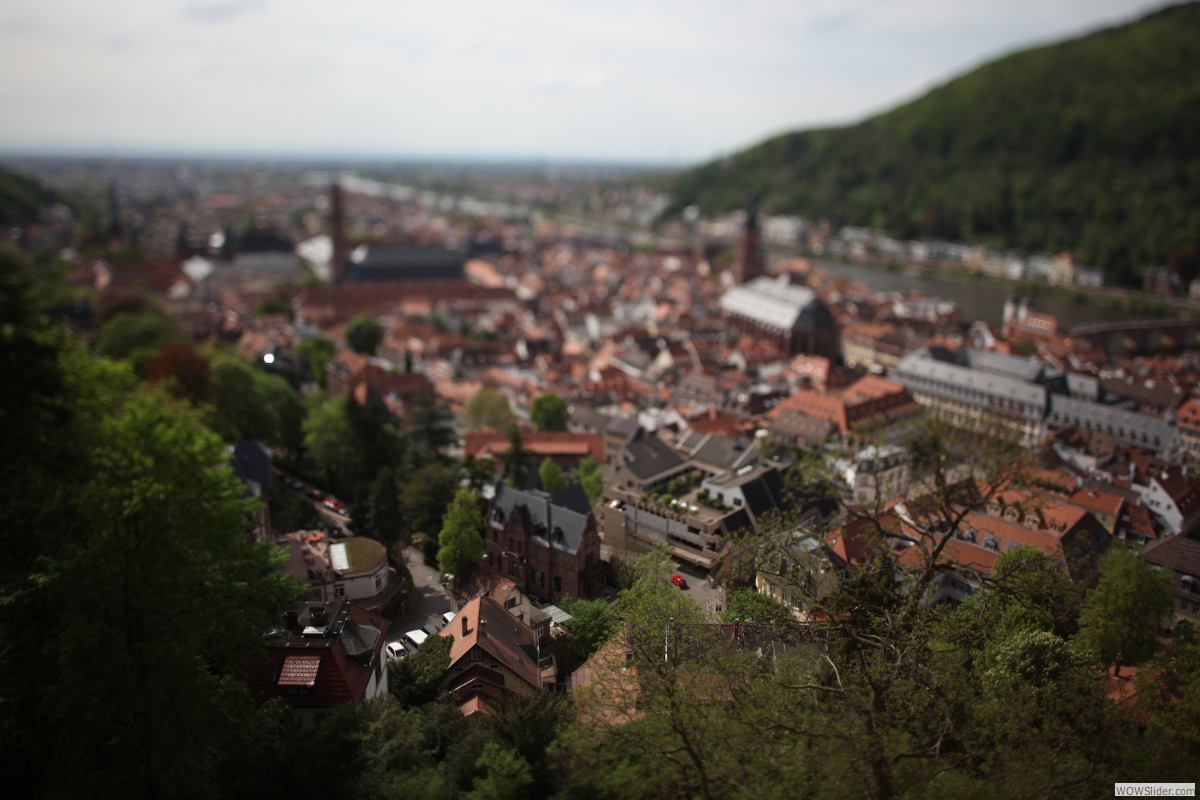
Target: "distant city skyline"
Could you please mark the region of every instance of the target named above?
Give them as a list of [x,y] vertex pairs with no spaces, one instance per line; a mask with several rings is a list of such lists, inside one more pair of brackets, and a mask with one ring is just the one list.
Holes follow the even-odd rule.
[[971,68],[1008,53],[1131,20],[1164,4],[1139,0],[987,0],[966,4],[942,0],[826,0],[797,3],[766,2],[554,3],[544,0],[415,5],[364,0],[332,6],[307,0],[191,0],[166,3],[9,0],[0,16],[0,151],[64,154],[558,162],[684,165],[729,153],[786,130],[853,122],[909,99]]

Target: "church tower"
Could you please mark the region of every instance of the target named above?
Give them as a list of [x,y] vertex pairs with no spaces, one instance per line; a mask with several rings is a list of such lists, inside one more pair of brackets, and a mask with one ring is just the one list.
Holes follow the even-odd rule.
[[345,236],[344,230],[345,226],[343,200],[343,195],[339,180],[335,178],[330,188],[330,200],[329,223],[332,246],[331,271],[331,284],[336,286],[342,283],[347,264],[347,258]]
[[745,206],[746,217],[742,236],[740,241],[739,256],[734,266],[735,284],[741,285],[765,274],[765,264],[761,248],[756,199],[752,192],[747,192]]

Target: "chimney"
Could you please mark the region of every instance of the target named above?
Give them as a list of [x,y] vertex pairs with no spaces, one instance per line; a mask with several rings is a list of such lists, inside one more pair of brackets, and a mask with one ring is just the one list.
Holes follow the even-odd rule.
[[314,627],[320,627],[325,625],[327,620],[327,614],[325,605],[323,603],[319,604],[314,603],[309,605],[310,624]]
[[344,226],[345,226],[343,200],[343,195],[338,178],[330,186],[330,211],[329,226],[333,249],[331,263],[331,285],[336,286],[340,285],[343,279],[347,260]]
[[294,630],[298,624],[298,614],[296,608],[290,608],[285,610],[283,616],[285,626],[290,630]]
[[1123,652],[1118,652],[1112,665],[1113,673],[1112,675],[1113,679],[1120,679],[1121,675],[1121,670],[1123,658]]
[[462,637],[467,637],[469,630],[468,623],[468,619],[466,615],[460,614],[461,623]]

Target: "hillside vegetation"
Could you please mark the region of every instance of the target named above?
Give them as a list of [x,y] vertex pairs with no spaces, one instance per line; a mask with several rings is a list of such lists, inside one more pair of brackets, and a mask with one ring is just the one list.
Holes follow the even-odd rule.
[[36,219],[40,205],[51,198],[51,194],[36,181],[0,166],[0,225],[16,224],[32,222]]
[[905,105],[852,126],[787,133],[730,157],[705,164],[678,177],[673,187],[675,212],[693,203],[709,214],[738,207],[747,188],[757,192],[762,212],[828,216],[835,224],[872,225],[904,238],[939,237],[1035,251],[1075,250],[1085,262],[1104,267],[1112,280],[1133,284],[1142,266],[1161,263],[1200,242],[1200,68],[1200,4],[1190,3],[1159,11],[1133,23],[1005,57],[958,78]]

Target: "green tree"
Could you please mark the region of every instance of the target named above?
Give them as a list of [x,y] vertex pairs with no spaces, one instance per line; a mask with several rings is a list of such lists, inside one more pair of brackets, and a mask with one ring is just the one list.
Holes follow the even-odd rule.
[[347,399],[339,397],[318,405],[311,409],[303,425],[305,435],[304,444],[310,454],[331,474],[356,474],[359,469],[359,455],[356,447],[354,431],[346,413]]
[[721,622],[730,623],[743,620],[752,620],[757,623],[770,625],[771,623],[788,624],[792,621],[791,612],[772,597],[752,588],[745,588],[736,592],[721,609]]
[[1073,641],[1079,652],[1094,662],[1109,663],[1121,652],[1125,663],[1136,664],[1151,658],[1157,649],[1157,628],[1175,611],[1170,577],[1123,547],[1112,546],[1101,563],[1101,576],[1097,586],[1086,594],[1080,614],[1080,631]]
[[255,312],[257,316],[272,315],[282,315],[287,316],[290,320],[293,316],[293,310],[291,305],[285,297],[268,297],[260,302]]
[[439,687],[449,667],[453,638],[448,636],[431,636],[414,652],[401,659],[391,659],[388,664],[389,694],[404,707],[413,707],[432,702],[439,695]]
[[589,504],[595,505],[604,491],[603,468],[589,455],[584,457],[580,462],[575,471],[576,480],[580,483],[588,497]]
[[385,466],[380,472],[372,484],[369,503],[368,524],[373,533],[390,546],[399,540],[403,526],[403,519],[401,509],[400,494],[392,469]]
[[567,481],[558,465],[554,461],[547,457],[541,464],[538,469],[539,477],[544,491],[548,493],[553,494],[565,489],[568,485]]
[[349,321],[346,326],[345,335],[347,345],[357,353],[373,356],[383,337],[383,330],[377,318],[369,314],[360,314]]
[[213,411],[210,421],[211,428],[229,442],[234,442],[251,439],[278,444],[280,424],[278,416],[259,391],[254,368],[239,358],[229,354],[220,354],[212,359],[210,370],[213,393]]
[[296,351],[306,362],[314,378],[321,388],[326,388],[326,362],[336,354],[337,350],[336,344],[329,339],[320,335],[301,340],[296,346]]
[[529,766],[520,755],[494,742],[487,742],[476,764],[477,767],[486,771],[486,776],[474,779],[474,789],[464,796],[469,800],[521,800],[526,797],[532,782],[532,778]]
[[483,557],[485,548],[482,536],[484,528],[484,518],[477,497],[464,486],[458,490],[446,513],[439,538],[439,547],[437,558],[439,569],[443,575],[451,574],[458,575],[478,565]]
[[176,320],[156,310],[151,310],[139,313],[122,312],[113,316],[102,325],[97,341],[97,353],[110,358],[121,359],[137,356],[139,364],[149,359],[165,346],[187,344],[188,337]]
[[504,396],[494,389],[484,387],[475,393],[465,404],[461,413],[461,422],[464,427],[470,429],[482,428],[486,427],[496,429],[503,428],[513,418],[513,414]]
[[519,427],[514,420],[509,426],[507,435],[509,447],[501,456],[506,466],[506,472],[505,483],[511,487],[520,490],[525,490],[528,477],[528,471],[531,459],[531,454],[524,446],[524,441]]
[[455,441],[452,411],[431,393],[422,393],[417,399],[408,414],[408,420],[411,427],[411,434],[415,444],[428,459],[434,457]]
[[495,466],[491,455],[478,459],[471,453],[466,453],[463,462],[463,471],[470,487],[474,492],[481,493],[485,485],[491,484],[495,476]]
[[[51,778],[64,787],[89,784],[93,794],[177,795],[188,783],[214,779],[207,753],[254,710],[245,686],[235,675],[262,648],[260,632],[272,624],[271,611],[298,588],[278,574],[280,552],[271,543],[251,544],[245,533],[250,506],[240,498],[244,490],[228,468],[220,440],[203,429],[193,412],[166,403],[160,395],[144,392],[129,397],[100,427],[89,478],[77,495],[82,525],[76,538],[53,557],[46,575],[48,596],[54,597],[62,618],[49,645],[58,669],[48,692],[47,721],[60,732],[49,744],[69,766]],[[109,653],[100,663],[93,657],[99,648]],[[97,680],[106,687],[101,696],[94,691]]]
[[556,393],[550,392],[539,395],[534,399],[530,407],[530,420],[538,431],[567,431],[570,414],[567,402]]
[[282,377],[264,372],[260,369],[253,369],[255,393],[265,408],[270,411],[274,428],[269,437],[263,440],[270,445],[283,448],[294,454],[299,454],[304,444],[304,424],[309,410],[298,392]]
[[559,605],[573,617],[567,624],[569,647],[578,664],[582,664],[601,646],[607,641],[616,630],[618,621],[615,611],[607,601],[601,600],[587,601],[564,597]]
[[414,473],[401,492],[401,505],[411,533],[418,537],[420,545],[428,560],[435,561],[438,545],[438,535],[442,528],[447,509],[455,497],[458,485],[455,475],[438,462],[424,465]]

